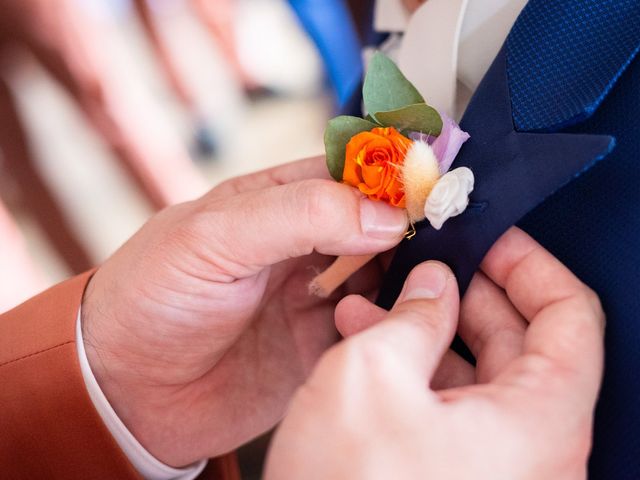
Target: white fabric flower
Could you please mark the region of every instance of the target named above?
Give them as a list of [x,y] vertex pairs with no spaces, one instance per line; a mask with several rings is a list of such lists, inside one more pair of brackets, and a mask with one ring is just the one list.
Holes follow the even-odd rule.
[[440,178],[429,195],[425,204],[424,210],[425,216],[436,230],[440,230],[445,222],[449,219],[462,213],[467,208],[469,201],[469,195],[472,191],[474,187],[474,176],[472,171],[466,167],[460,167],[447,173]]

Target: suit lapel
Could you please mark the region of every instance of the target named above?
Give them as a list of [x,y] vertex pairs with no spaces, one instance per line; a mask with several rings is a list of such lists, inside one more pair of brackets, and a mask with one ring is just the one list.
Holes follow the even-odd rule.
[[464,166],[471,168],[477,181],[471,197],[469,208],[462,214],[449,220],[438,232],[425,221],[417,225],[417,234],[413,239],[404,241],[399,247],[385,278],[378,301],[379,306],[390,308],[397,298],[406,277],[414,266],[426,260],[439,260],[449,265],[456,275],[461,293],[464,293],[486,252],[502,233],[554,192],[609,153],[614,145],[614,140],[609,136],[555,133],[522,133],[514,130],[506,69],[506,53],[502,49],[475,94],[461,123],[462,128],[471,134],[471,138],[462,148],[454,164],[454,168]]
[[[584,8],[598,2],[577,0],[558,2],[533,1],[523,11],[506,43],[476,92],[462,120],[461,127],[472,135],[462,149],[453,167],[466,166],[473,170],[476,180],[470,206],[464,214],[452,219],[438,232],[425,223],[419,225],[416,237],[401,244],[384,281],[378,303],[387,309],[392,306],[408,273],[417,264],[428,259],[442,260],[453,269],[464,292],[483,257],[498,237],[549,196],[606,156],[613,149],[615,141],[611,137],[599,135],[556,133],[534,133],[538,131],[552,131],[559,126],[588,117],[606,95],[634,56],[640,43],[640,22],[630,26],[625,17],[620,25],[610,25],[604,30],[601,12],[594,16],[595,27],[584,24],[590,19]],[[583,79],[569,80],[585,52],[581,48],[571,49],[566,31],[582,29],[597,33],[614,51],[593,44],[590,52],[598,51],[601,57],[589,61],[594,86],[587,85]],[[525,43],[524,32],[530,32],[528,25],[549,32],[549,36],[537,42],[529,38],[530,49],[526,52],[521,45]],[[544,60],[551,50],[562,50],[559,56],[564,66],[550,64]],[[640,2],[623,1],[628,16],[640,9]],[[563,6],[558,19],[545,10],[551,4]],[[617,27],[623,38],[612,39],[604,33]],[[530,64],[549,73],[526,75]],[[514,45],[517,53],[509,53],[509,48]],[[532,10],[534,4],[544,10]],[[545,108],[535,102],[537,97]]]

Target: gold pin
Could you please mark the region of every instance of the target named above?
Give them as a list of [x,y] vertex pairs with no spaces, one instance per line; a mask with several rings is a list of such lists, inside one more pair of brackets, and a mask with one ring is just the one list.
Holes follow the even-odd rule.
[[410,228],[405,234],[405,238],[406,240],[410,240],[416,236],[417,232],[415,227],[413,223],[410,224]]

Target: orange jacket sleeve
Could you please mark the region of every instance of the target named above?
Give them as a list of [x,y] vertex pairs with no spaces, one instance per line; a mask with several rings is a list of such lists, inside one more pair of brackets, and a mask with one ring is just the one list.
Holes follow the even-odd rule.
[[[87,392],[79,364],[75,338],[76,319],[84,290],[92,272],[88,272],[54,287],[10,311],[0,316],[0,469],[3,478],[20,479],[141,479],[138,474],[114,440],[95,409]],[[240,478],[237,464],[233,455],[211,460],[201,479],[234,480]]]

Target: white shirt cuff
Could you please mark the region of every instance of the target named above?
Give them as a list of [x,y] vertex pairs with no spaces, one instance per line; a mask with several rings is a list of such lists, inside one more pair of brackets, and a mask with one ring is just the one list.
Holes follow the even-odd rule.
[[145,449],[135,438],[119,418],[107,400],[92,372],[87,358],[82,337],[81,318],[81,311],[79,309],[76,326],[76,342],[80,366],[84,381],[90,397],[101,418],[120,447],[141,476],[148,480],[193,480],[201,473],[207,464],[207,460],[203,460],[189,467],[179,469],[168,466],[158,460]]

